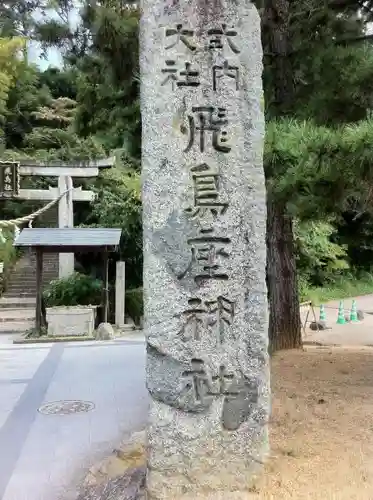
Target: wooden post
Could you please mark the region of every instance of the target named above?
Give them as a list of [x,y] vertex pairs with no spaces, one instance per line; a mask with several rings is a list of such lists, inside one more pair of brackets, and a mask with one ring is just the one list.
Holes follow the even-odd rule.
[[43,260],[43,253],[42,248],[37,248],[36,251],[36,313],[35,326],[37,331],[40,331],[42,323],[42,282]]
[[103,271],[103,285],[104,283],[103,292],[103,297],[104,317],[104,322],[107,323],[108,321],[108,303],[109,299],[108,280],[108,252],[107,248],[104,249],[103,258],[103,262],[104,266]]

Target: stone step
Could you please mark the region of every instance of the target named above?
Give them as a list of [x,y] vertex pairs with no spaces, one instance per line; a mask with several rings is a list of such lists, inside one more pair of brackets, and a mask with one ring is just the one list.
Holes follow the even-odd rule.
[[35,327],[35,322],[31,320],[22,320],[24,321],[19,320],[21,321],[5,322],[0,322],[0,334],[4,333],[21,332],[25,332]]
[[[34,289],[30,288],[26,290],[11,290],[6,292],[2,297],[10,300],[12,304],[16,304],[15,306],[11,306],[17,308],[19,307],[18,303],[18,299],[23,299],[35,302],[36,300],[36,289]],[[0,308],[2,307],[0,304]],[[22,304],[21,307],[23,307]],[[8,306],[3,306],[6,307]]]
[[[36,282],[35,280],[27,279],[23,279],[25,280],[14,281],[8,285],[8,290],[14,288],[24,288],[30,286],[34,288],[36,288]],[[42,284],[45,285],[49,285],[49,283],[54,280],[42,280]]]
[[[17,269],[14,270],[18,271],[22,271],[28,273],[35,272],[36,268],[36,266],[33,266],[29,265],[27,266],[21,267]],[[47,272],[51,272],[58,271],[58,266],[55,266],[51,264],[52,265],[47,265],[43,267],[43,273]]]
[[[31,275],[27,275],[19,276],[15,275],[9,279],[13,280],[13,282],[26,282],[24,281],[31,282],[36,282],[36,277],[37,276],[29,274]],[[51,275],[44,276],[43,275],[42,280],[45,281],[49,279],[51,280],[56,278],[57,277],[53,274],[49,274]]]
[[[32,282],[27,282],[23,283],[19,283],[17,284],[15,283],[9,286],[7,290],[7,294],[5,295],[9,295],[10,292],[18,292],[22,294],[26,293],[31,294],[29,293],[33,292],[35,297],[36,295],[36,284]],[[45,287],[49,284],[48,282],[44,282],[43,284],[43,288],[47,288]]]
[[[26,300],[34,304],[36,299],[36,262],[35,255],[26,252],[17,263],[13,272],[11,275],[7,285],[7,289],[3,295],[13,306],[13,309],[23,309],[18,299]],[[42,286],[44,290],[52,281],[58,278],[58,254],[47,254],[43,260]],[[0,304],[0,311],[7,306]],[[29,314],[25,319],[29,320]]]
[[30,286],[24,287],[26,286],[22,287],[9,287],[7,291],[4,295],[4,297],[13,297],[17,298],[18,296],[21,297],[26,297],[24,296],[30,297],[30,296],[35,298],[36,296],[36,287],[34,286]]
[[[58,271],[58,267],[51,266],[47,266],[43,268],[43,274],[50,272],[56,272]],[[18,271],[22,271],[26,273],[35,273],[35,271],[36,269],[30,266],[31,267],[25,267],[21,269],[18,269]]]
[[[36,265],[32,265],[30,264],[28,265],[23,267],[15,270],[21,270],[27,272],[34,272],[36,269]],[[49,270],[56,271],[58,270],[58,265],[50,264],[45,264],[47,265],[43,266],[43,272],[45,272]]]
[[29,308],[4,308],[0,310],[0,323],[4,322],[23,321],[35,320],[35,309]]
[[36,300],[35,296],[33,297],[10,297],[4,296],[0,298],[0,310],[6,308],[12,309],[25,308],[29,309],[30,308],[35,308],[36,304]]
[[[19,277],[11,278],[10,279],[11,281],[9,287],[13,284],[31,284],[36,285],[36,281],[35,277],[29,276],[22,277],[24,278]],[[43,278],[42,281],[44,283],[48,283],[56,278],[51,276],[50,279],[47,277]]]
[[[31,275],[27,276],[14,276],[13,279],[13,283],[18,282],[23,282],[21,283],[28,282],[36,282],[36,277]],[[53,279],[56,277],[53,275],[49,275],[51,276],[45,276],[41,279],[44,281],[45,281],[49,278]],[[12,279],[11,277],[10,279]]]
[[19,288],[13,288],[8,290],[4,296],[4,297],[16,299],[19,298],[27,298],[31,297],[35,299],[36,297],[36,288],[34,287],[28,287],[23,289]]

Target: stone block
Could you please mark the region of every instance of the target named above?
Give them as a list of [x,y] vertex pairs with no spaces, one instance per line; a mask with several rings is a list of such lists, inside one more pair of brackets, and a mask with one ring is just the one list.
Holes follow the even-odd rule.
[[96,315],[96,306],[76,306],[70,307],[60,306],[60,307],[46,308],[46,318],[48,325],[48,335],[55,336],[76,336],[93,335]]

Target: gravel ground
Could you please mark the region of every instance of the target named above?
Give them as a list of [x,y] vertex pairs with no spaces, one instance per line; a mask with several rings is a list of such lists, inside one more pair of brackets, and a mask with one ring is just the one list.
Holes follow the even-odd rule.
[[271,442],[272,456],[266,467],[266,473],[257,486],[257,499],[368,500],[373,500],[373,420],[373,349],[310,349],[303,351],[289,351],[275,355],[272,361],[272,379],[273,401],[271,424]]

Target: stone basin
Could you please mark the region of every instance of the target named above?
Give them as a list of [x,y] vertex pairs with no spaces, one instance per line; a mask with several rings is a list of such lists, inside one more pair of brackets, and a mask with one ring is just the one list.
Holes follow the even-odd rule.
[[48,325],[48,335],[55,336],[79,336],[92,335],[95,327],[95,317],[96,319],[97,306],[89,305],[91,306],[63,306],[46,308],[46,318]]

